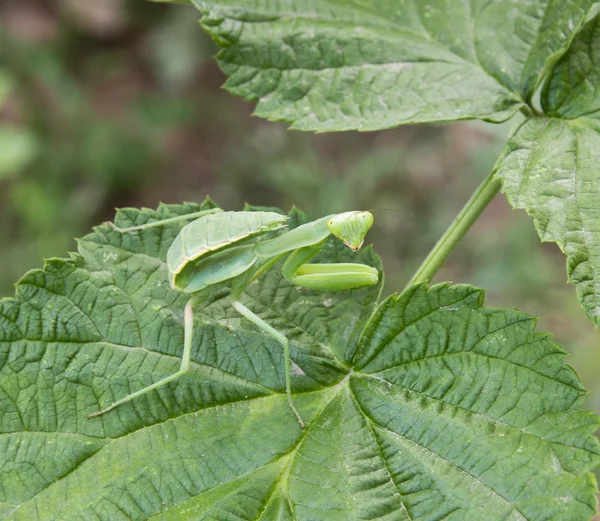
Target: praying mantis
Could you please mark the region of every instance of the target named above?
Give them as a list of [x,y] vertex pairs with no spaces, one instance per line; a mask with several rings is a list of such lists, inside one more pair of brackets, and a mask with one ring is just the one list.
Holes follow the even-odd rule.
[[[130,233],[187,220],[191,221],[182,228],[167,251],[167,269],[170,286],[175,290],[192,295],[212,285],[230,281],[233,309],[283,345],[285,365],[285,390],[289,407],[303,429],[304,423],[292,400],[291,383],[291,364],[288,339],[241,303],[238,299],[246,287],[287,256],[281,268],[282,274],[289,283],[305,288],[324,291],[348,290],[377,284],[379,277],[377,269],[362,263],[308,263],[320,251],[331,234],[355,252],[362,246],[366,234],[374,222],[373,215],[367,211],[353,211],[329,215],[291,229],[286,229],[287,216],[275,212],[263,211],[224,211],[218,207],[197,212],[126,228],[113,227],[120,233]],[[180,368],[177,372],[122,398],[103,409],[87,415],[88,419],[102,415],[120,405],[177,379],[189,370],[193,335],[193,311],[191,297],[184,309],[184,345]]]

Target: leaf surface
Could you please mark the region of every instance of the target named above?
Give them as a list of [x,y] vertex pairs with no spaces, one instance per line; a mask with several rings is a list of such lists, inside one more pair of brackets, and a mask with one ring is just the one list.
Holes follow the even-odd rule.
[[542,241],[555,241],[567,256],[568,279],[577,285],[578,298],[588,316],[596,326],[600,325],[600,173],[598,166],[600,159],[600,89],[600,16],[598,12],[600,4],[596,4],[573,34],[568,47],[560,56],[552,55],[547,68],[548,77],[541,93],[541,107],[547,116],[530,119],[515,129],[496,166],[497,174],[503,183],[503,190],[513,207],[526,209],[533,218]]
[[[582,29],[575,37],[568,51],[561,57],[553,71],[551,77],[545,86],[542,96],[542,102],[545,113],[552,116],[569,119],[579,118],[595,120],[594,126],[598,130],[600,126],[597,122],[600,117],[600,67],[599,63],[600,55],[600,15],[596,14]],[[600,4],[597,4],[595,12],[600,10]]]
[[567,256],[567,269],[569,281],[576,284],[578,297],[587,315],[596,325],[600,325],[600,169],[600,133],[581,121],[546,118],[539,118],[523,123],[509,140],[497,166],[497,174],[503,183],[503,189],[512,205],[517,208],[524,208],[533,217],[541,240],[556,242]]
[[232,93],[257,103],[256,114],[265,118],[290,122],[293,128],[321,131],[358,129],[371,130],[393,127],[401,124],[477,118],[497,122],[508,119],[530,99],[550,63],[563,53],[575,32],[580,28],[593,2],[589,0],[529,0],[521,2],[502,0],[447,1],[387,0],[368,2],[353,0],[292,0],[288,2],[265,2],[261,0],[191,0],[203,14],[202,25],[223,49],[218,56],[220,65],[229,78],[225,87]]
[[[160,389],[143,395],[90,422],[85,415],[178,369],[183,341],[183,313],[186,297],[168,288],[165,255],[182,223],[133,233],[120,233],[105,224],[79,241],[79,254],[47,261],[43,270],[29,272],[18,282],[15,299],[0,300],[0,518],[7,521],[152,520],[341,521],[365,519],[398,520],[579,520],[591,518],[595,510],[595,481],[589,470],[600,461],[600,448],[592,433],[599,425],[596,417],[580,409],[586,394],[574,372],[563,363],[564,351],[546,335],[535,333],[535,319],[515,310],[484,308],[482,291],[469,286],[416,286],[375,306],[380,287],[333,293],[304,290],[290,286],[274,268],[245,292],[241,300],[292,341],[294,402],[308,425],[303,432],[285,401],[282,346],[233,312],[226,286],[215,287],[194,299],[195,322],[191,373]],[[156,211],[120,210],[115,223],[126,226],[200,210],[199,205],[163,205]],[[316,261],[361,261],[380,268],[379,260],[369,247],[356,254],[332,240]],[[291,227],[307,221],[306,216],[295,210],[290,215]]]

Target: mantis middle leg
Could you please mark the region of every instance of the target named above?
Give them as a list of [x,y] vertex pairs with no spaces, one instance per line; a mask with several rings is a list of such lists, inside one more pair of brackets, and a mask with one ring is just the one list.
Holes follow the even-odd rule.
[[[378,270],[368,265],[354,263],[324,264],[308,264],[308,261],[322,249],[325,241],[321,241],[314,245],[297,249],[292,252],[282,267],[282,273],[290,283],[312,289],[330,291],[349,289],[372,285],[378,283]],[[285,254],[285,252],[278,255],[269,261],[262,267],[249,274],[244,283],[235,286],[231,294],[234,298],[232,305],[236,311],[281,343],[284,349],[286,394],[290,408],[296,417],[301,427],[305,427],[304,421],[293,404],[291,389],[291,361],[289,351],[289,341],[286,336],[276,330],[237,300],[245,287],[270,267]]]
[[158,388],[178,378],[189,371],[193,331],[193,312],[190,299],[186,305],[184,312],[184,347],[181,364],[179,371],[144,388],[128,395],[105,408],[87,415],[88,419],[99,416],[113,409],[118,406],[131,400],[148,392]]
[[257,326],[280,342],[283,346],[284,350],[285,368],[285,388],[289,406],[301,426],[304,430],[305,425],[303,420],[293,403],[291,392],[291,362],[289,352],[289,342],[287,338],[269,325],[240,302],[235,299],[232,303],[235,310]]

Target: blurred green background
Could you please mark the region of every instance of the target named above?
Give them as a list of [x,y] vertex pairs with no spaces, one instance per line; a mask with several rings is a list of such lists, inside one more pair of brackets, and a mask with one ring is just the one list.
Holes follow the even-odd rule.
[[[383,259],[386,272],[385,295],[402,288],[423,258],[492,166],[511,125],[494,126],[476,122],[439,126],[412,126],[380,132],[314,135],[286,130],[286,126],[250,117],[252,106],[233,97],[219,87],[225,79],[211,57],[217,50],[198,25],[198,13],[191,7],[148,3],[140,0],[2,0],[0,12],[0,296],[13,295],[13,283],[28,269],[41,267],[43,258],[62,255],[77,248],[73,238],[86,234],[92,225],[112,219],[115,206],[154,206],[159,202],[201,201],[208,194],[225,208],[238,210],[244,202],[288,208],[294,203],[314,216],[350,209],[373,209],[377,220],[368,237]],[[511,209],[501,195],[488,208],[435,279],[469,283],[488,288],[487,305],[517,307],[540,318],[540,329],[552,332],[571,355],[569,359],[590,391],[590,406],[600,412],[600,381],[595,375],[600,367],[600,335],[585,317],[576,300],[574,287],[566,284],[565,259],[554,244],[541,244],[529,216]]]

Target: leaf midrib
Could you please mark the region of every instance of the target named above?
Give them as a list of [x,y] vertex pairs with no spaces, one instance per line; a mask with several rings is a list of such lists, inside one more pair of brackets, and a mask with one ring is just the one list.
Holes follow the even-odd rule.
[[[96,451],[85,458],[63,476],[48,485],[40,490],[33,496],[17,506],[9,515],[11,515],[16,510],[34,499],[50,487],[60,482],[75,471],[86,462],[100,454],[103,450],[109,448],[113,443],[131,436],[135,435],[145,428],[150,428],[158,426],[162,426],[188,416],[195,415],[204,411],[229,405],[247,402],[257,399],[264,398],[269,398],[274,395],[270,395],[265,397],[253,398],[246,400],[230,401],[224,404],[216,404],[209,407],[205,407],[192,412],[188,412],[170,417],[166,420],[157,422],[119,436],[105,439],[110,440]],[[312,421],[303,431],[294,445],[285,453],[265,464],[241,475],[230,481],[202,491],[201,494],[215,489],[232,481],[242,479],[267,466],[289,457],[290,461],[284,469],[282,474],[289,473],[294,460],[295,455],[305,439],[310,427],[320,416],[343,387],[339,383],[334,386],[329,387],[323,390],[315,391],[311,392],[318,393],[331,389],[335,389],[331,397],[324,405],[321,410],[316,413]],[[289,501],[289,494],[285,493],[286,497]],[[294,511],[291,508],[293,516]]]
[[[199,362],[191,357],[190,361],[191,365],[206,369],[220,373],[226,377],[242,381],[245,385],[254,386],[263,390],[268,393],[268,395],[280,394],[284,392],[268,388],[258,383],[247,380],[237,375],[224,370],[215,366]],[[153,351],[141,346],[129,346],[112,343],[112,342],[105,341],[103,342],[91,342],[83,343],[81,344],[100,343],[105,343],[110,347],[114,347],[118,349],[137,351],[140,350],[145,351],[148,356],[155,356],[170,359],[174,359],[177,363],[181,363],[181,356],[161,352],[157,351]],[[183,376],[193,376],[193,371],[190,370],[189,374]]]
[[376,445],[379,456],[384,464],[385,470],[389,478],[389,480],[397,492],[400,497],[400,503],[409,520],[410,521],[414,521],[408,510],[403,499],[404,495],[398,487],[398,485],[394,479],[388,463],[387,459],[384,455],[382,448],[373,429],[373,425],[370,419],[363,411],[354,394],[348,384],[349,395],[358,411],[362,413],[370,433]]
[[527,521],[527,517],[521,512],[515,504],[499,492],[489,485],[480,480],[480,479],[466,470],[458,466],[451,461],[423,445],[396,432],[391,430],[386,427],[379,424],[365,414],[365,420],[373,424],[384,430],[393,436],[401,439],[422,449],[433,456],[439,458],[458,471],[465,474],[488,490],[493,494],[500,498],[511,506],[516,511],[521,515],[523,521]]
[[[500,87],[522,104],[526,104],[522,97],[520,92],[516,92],[507,86],[483,66],[478,56],[478,49],[475,43],[474,30],[476,19],[472,16],[470,17],[473,24],[471,47],[476,61],[469,60],[432,37],[421,20],[422,32],[409,27],[399,27],[390,23],[380,12],[374,13],[379,19],[370,23],[363,21],[361,27],[365,27],[369,30],[388,30],[398,36],[408,35],[435,45],[442,51],[457,58],[456,62],[439,59],[390,62],[375,64],[342,65],[333,67],[311,68],[297,66],[292,68],[275,67],[272,65],[268,67],[261,67],[227,59],[227,63],[248,67],[260,70],[275,70],[282,71],[299,70],[318,71],[387,66],[395,64],[400,65],[419,63],[445,63],[457,65],[468,65],[479,70],[492,80]],[[341,24],[334,19],[318,16],[312,16],[306,13],[299,14],[290,12],[280,13],[276,15],[268,15],[271,19],[253,20],[240,19],[228,12],[226,16],[246,24],[262,24],[271,23],[277,20],[288,18],[296,20],[316,20],[334,24],[334,29]],[[345,19],[344,24],[352,25],[358,22]],[[224,61],[222,51],[217,57]],[[352,6],[361,11],[363,6]]]
[[[349,384],[350,375],[347,375],[341,382],[318,391],[311,391],[316,394],[330,389],[334,391],[330,398],[314,416],[310,423],[298,438],[296,444],[286,453],[271,461],[267,465],[271,465],[284,458],[291,458],[282,473],[288,476],[294,461],[295,455],[301,447],[311,428],[318,420],[334,398],[346,388],[357,408],[365,419],[381,454],[381,448],[373,431],[374,425],[407,442],[419,447],[432,455],[441,459],[457,470],[467,475],[507,503],[523,517],[523,514],[516,505],[493,488],[469,472],[429,448],[413,440],[391,430],[373,419],[360,405]],[[64,479],[84,463],[99,454],[114,442],[135,434],[144,429],[166,424],[190,415],[194,415],[210,409],[263,398],[269,398],[273,395],[263,397],[255,397],[248,400],[231,401],[224,404],[217,404],[190,412],[177,415],[167,419],[117,437],[107,438],[108,442],[80,462],[65,475],[42,489],[22,504],[17,506],[13,512],[23,505],[35,498],[50,486]],[[555,444],[565,446],[571,449],[579,448],[557,442],[504,423],[500,421],[462,408],[449,403],[453,407],[463,410],[474,416],[479,417],[487,421],[507,427],[542,440],[551,446]],[[405,387],[397,385],[408,392],[425,396],[427,400],[441,401]],[[276,484],[266,505],[270,502],[274,494],[283,483],[287,487],[287,479]],[[243,475],[236,477],[235,480],[241,479],[266,466],[262,465]],[[387,468],[387,459],[380,454],[394,487],[398,488]],[[289,491],[285,490],[285,496],[290,504],[292,515],[296,515],[290,501]],[[363,378],[381,379],[371,375],[356,375]],[[201,492],[202,494],[218,487],[213,487]],[[403,507],[410,518],[403,501],[401,500]],[[564,471],[574,475],[575,473]]]
[[[261,307],[269,311],[278,318],[293,326],[296,329],[313,340],[321,349],[321,353],[330,354],[330,358],[323,356],[316,356],[316,354],[308,353],[311,357],[331,361],[336,361],[346,372],[351,368],[344,361],[338,358],[333,350],[329,348],[326,344],[312,333],[304,329],[294,321],[284,315],[279,311],[270,306],[265,304],[248,292],[244,291],[243,296],[257,304]],[[209,322],[223,325],[220,321],[213,318],[201,310],[196,312],[209,319]],[[226,300],[230,297],[229,292],[211,301],[211,305],[215,302]],[[267,337],[273,338],[258,329],[257,333]],[[298,367],[302,368],[295,359],[293,361]],[[294,342],[288,338],[290,345]]]
[[[526,430],[527,426],[522,428],[503,422],[499,419],[488,416],[482,413],[475,412],[462,406],[428,395],[423,392],[406,387],[398,383],[392,383],[385,379],[369,375],[359,375],[365,377],[372,378],[388,385],[396,385],[403,390],[399,392],[405,391],[410,394],[414,394],[433,402],[448,406],[464,412],[472,416],[494,424],[508,428],[515,431],[519,431],[525,435],[538,439],[552,446],[557,445],[566,447],[570,449],[581,450],[585,450],[580,447],[566,444],[566,443],[543,437],[543,436]],[[547,412],[530,423],[533,423],[546,414],[556,414],[551,412]],[[565,470],[565,472],[575,475],[576,474]]]
[[[532,368],[507,359],[498,357],[485,353],[469,351],[458,351],[460,352],[448,353],[443,353],[424,357],[400,363],[372,373],[363,373],[365,376],[382,374],[400,367],[427,360],[455,356],[481,356],[481,357],[499,361],[511,365],[530,371],[543,378],[554,382],[558,382],[562,385],[569,387],[581,394],[585,394],[585,391],[566,382],[556,380],[551,376],[540,372]],[[516,347],[515,350],[519,348],[520,347]]]
[[[368,366],[386,347],[410,327],[427,317],[437,312],[444,311],[447,306],[437,305],[423,313],[419,314],[407,322],[406,317],[410,303],[417,293],[413,293],[403,311],[401,321],[401,326],[388,332],[384,339],[381,339],[377,342],[380,347],[374,349],[371,355],[366,358],[360,358],[360,345],[373,344],[372,333],[379,328],[381,321],[385,319],[387,311],[397,305],[403,294],[395,294],[389,297],[378,305],[376,307],[369,321],[365,326],[361,334],[355,356],[352,361],[354,366],[356,356],[359,356],[357,367],[361,370]],[[472,298],[475,293],[474,291],[457,300],[454,300],[451,305],[458,305]],[[458,309],[472,309],[467,305]],[[476,309],[480,309],[478,305]]]

